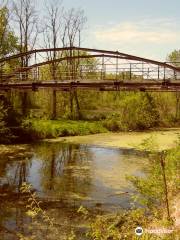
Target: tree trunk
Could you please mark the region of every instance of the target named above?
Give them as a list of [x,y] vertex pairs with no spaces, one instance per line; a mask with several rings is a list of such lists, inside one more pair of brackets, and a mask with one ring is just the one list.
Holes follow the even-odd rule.
[[75,100],[77,113],[78,119],[79,121],[81,118],[80,106],[78,98],[77,90],[74,91],[74,96]]

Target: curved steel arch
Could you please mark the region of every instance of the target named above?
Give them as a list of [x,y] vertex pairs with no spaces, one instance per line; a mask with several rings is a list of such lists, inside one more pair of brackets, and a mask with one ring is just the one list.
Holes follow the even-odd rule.
[[69,51],[77,50],[78,51],[93,52],[100,53],[105,55],[109,55],[110,58],[112,55],[119,56],[123,59],[126,59],[140,61],[157,65],[159,66],[168,68],[176,71],[180,71],[180,67],[176,67],[166,63],[167,62],[162,62],[145,58],[140,57],[133,55],[128,54],[119,52],[120,51],[114,51],[95,49],[90,48],[72,47],[65,47],[63,48],[55,48],[37,49],[31,50],[27,52],[16,54],[0,59],[0,63],[5,62],[10,60],[19,58],[27,56],[38,53],[46,52],[50,52],[54,51],[58,52]]

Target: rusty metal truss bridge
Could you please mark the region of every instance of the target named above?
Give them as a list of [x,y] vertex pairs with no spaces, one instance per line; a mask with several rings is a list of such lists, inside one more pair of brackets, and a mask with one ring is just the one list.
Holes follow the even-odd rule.
[[36,91],[39,89],[45,89],[49,88],[62,91],[70,91],[76,89],[88,90],[93,89],[101,91],[161,91],[180,92],[180,63],[164,62],[157,61],[139,57],[119,52],[120,51],[111,51],[95,49],[75,47],[68,47],[64,48],[35,49],[28,52],[16,54],[0,59],[0,91],[6,91],[14,89],[17,89],[21,91],[31,90]]

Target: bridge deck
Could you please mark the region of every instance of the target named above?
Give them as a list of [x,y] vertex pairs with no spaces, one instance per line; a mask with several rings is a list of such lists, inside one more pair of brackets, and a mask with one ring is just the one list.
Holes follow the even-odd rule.
[[36,91],[39,89],[47,89],[49,88],[61,91],[70,91],[74,89],[88,90],[109,91],[163,91],[180,92],[180,81],[163,81],[147,80],[145,81],[87,81],[89,82],[84,81],[78,82],[80,81],[72,81],[74,82],[66,81],[48,81],[34,82],[30,82],[6,83],[0,83],[0,91],[6,91],[14,89],[21,90],[21,91],[30,90]]

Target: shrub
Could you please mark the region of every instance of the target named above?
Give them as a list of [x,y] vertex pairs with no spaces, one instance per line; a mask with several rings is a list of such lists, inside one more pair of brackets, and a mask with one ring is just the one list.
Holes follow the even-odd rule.
[[8,143],[10,142],[11,134],[9,129],[6,125],[5,119],[7,115],[7,111],[8,110],[4,109],[4,104],[3,106],[2,102],[0,102],[0,143]]

